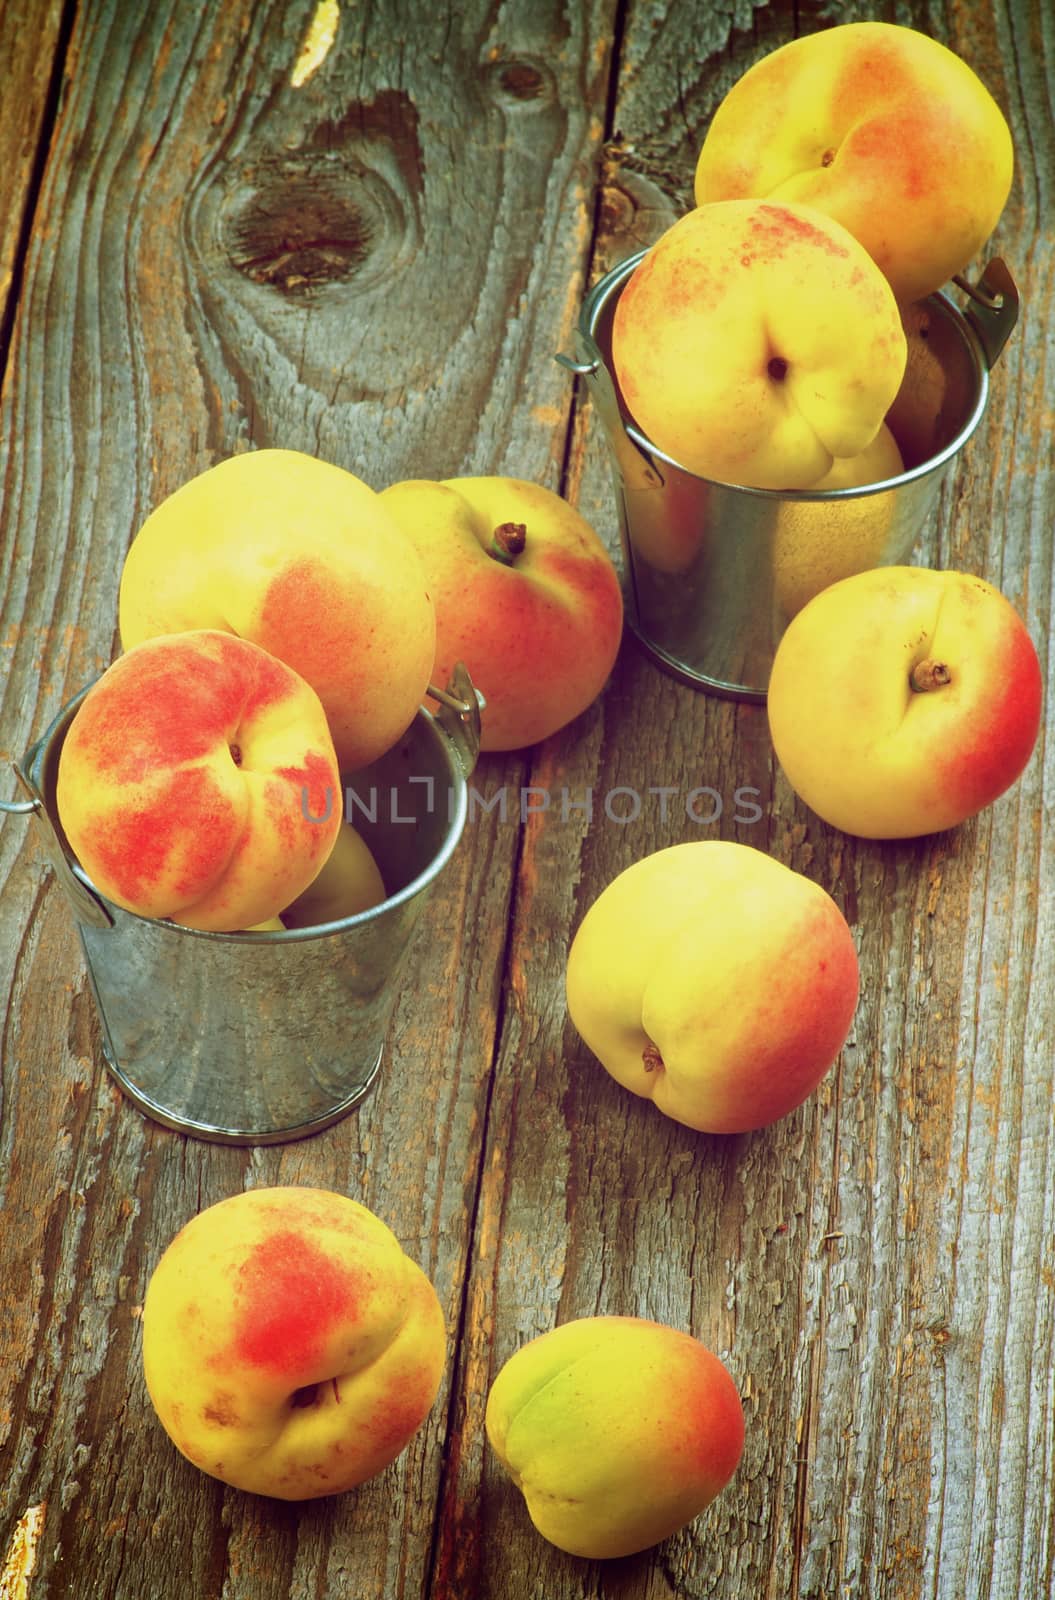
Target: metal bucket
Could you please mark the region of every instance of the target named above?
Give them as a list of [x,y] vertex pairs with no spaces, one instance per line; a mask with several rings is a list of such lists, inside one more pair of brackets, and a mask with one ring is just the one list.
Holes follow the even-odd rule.
[[87,689],[70,702],[15,769],[29,800],[0,803],[1,810],[36,814],[53,867],[73,908],[101,1023],[103,1049],[110,1072],[126,1095],[146,1114],[170,1128],[205,1139],[235,1145],[273,1144],[316,1133],[345,1115],[365,1096],[380,1071],[383,1044],[417,923],[433,885],[458,844],[468,811],[467,781],[479,750],[480,701],[463,669],[457,669],[446,691],[429,690],[440,704],[435,716],[422,708],[400,742],[345,784],[353,820],[378,863],[389,897],[374,909],[318,927],[263,933],[206,933],[127,912],[99,893],[77,862],[62,832],[54,799],[62,740]]
[[576,333],[574,357],[561,354],[555,359],[584,380],[606,433],[612,463],[622,546],[624,599],[627,625],[657,664],[691,686],[736,699],[764,701],[775,647],[791,616],[826,584],[861,570],[906,561],[937,502],[943,478],[984,414],[988,396],[988,375],[1018,319],[1018,293],[1005,263],[994,258],[975,287],[955,279],[969,299],[964,315],[943,290],[915,304],[903,315],[909,350],[905,377],[887,421],[903,454],[904,474],[871,486],[818,492],[761,490],[712,481],[691,473],[659,449],[635,425],[614,379],[611,357],[612,318],[619,295],[646,252],[641,251],[620,263],[597,283],[584,302]]

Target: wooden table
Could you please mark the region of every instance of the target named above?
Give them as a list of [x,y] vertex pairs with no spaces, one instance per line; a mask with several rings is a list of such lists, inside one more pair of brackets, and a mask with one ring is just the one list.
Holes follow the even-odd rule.
[[[476,788],[594,795],[595,810],[477,811],[421,927],[378,1090],[347,1120],[306,1142],[250,1150],[206,1144],[151,1124],[109,1080],[73,921],[32,826],[9,818],[0,833],[3,1058],[0,1136],[0,1556],[32,1507],[39,1536],[30,1600],[323,1600],[716,1596],[726,1600],[1049,1600],[1055,1593],[1055,1104],[1052,746],[1044,737],[1019,784],[957,831],[900,844],[859,843],[823,825],[792,795],[772,756],[764,710],[699,694],[663,675],[628,640],[604,696],[572,726],[530,751],[482,758]],[[695,153],[715,103],[749,62],[794,34],[861,14],[913,22],[961,51],[1008,113],[1018,154],[1015,185],[993,246],[1013,267],[1025,314],[995,373],[987,416],[949,479],[915,559],[984,574],[1023,610],[1051,684],[1054,370],[1052,341],[1055,35],[1047,0],[981,0],[970,6],[515,0],[509,6],[343,3],[333,49],[301,83],[293,80],[313,1],[8,0],[0,13],[0,353],[2,357],[2,754],[13,759],[116,653],[116,584],[127,543],[151,507],[191,475],[235,451],[283,443],[346,465],[377,488],[401,478],[499,472],[539,480],[577,503],[617,553],[614,501],[597,421],[552,355],[569,348],[584,289],[611,263],[652,240],[687,205]],[[358,1492],[297,1507],[228,1490],[181,1459],[156,1425],[141,1376],[139,1308],[151,1269],[174,1231],[205,1204],[260,1183],[319,1184],[357,1196],[386,1220],[437,1286],[451,1338],[445,1380],[429,1420],[397,1463]],[[650,849],[700,836],[740,839],[809,874],[833,894],[854,928],[864,977],[856,1025],[835,1069],[798,1113],[752,1136],[697,1136],[617,1088],[567,1022],[562,981],[569,934],[604,883]],[[644,1314],[693,1331],[726,1360],[743,1395],[748,1441],[736,1480],[697,1522],[651,1552],[601,1565],[566,1557],[540,1540],[485,1442],[482,1420],[489,1380],[521,1342],[569,1318],[601,1312]],[[723,814],[707,825],[646,791],[714,788]],[[646,794],[638,820],[616,824],[601,803],[619,785]],[[760,819],[737,822],[732,797],[741,784],[759,790]]]

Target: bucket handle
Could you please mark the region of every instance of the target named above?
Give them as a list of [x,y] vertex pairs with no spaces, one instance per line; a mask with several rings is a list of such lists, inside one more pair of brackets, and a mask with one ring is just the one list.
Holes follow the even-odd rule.
[[978,336],[989,368],[994,366],[1017,323],[1020,306],[1019,294],[1009,269],[1002,258],[994,257],[986,266],[977,284],[972,285],[961,275],[955,275],[952,281],[967,295],[969,302],[963,314]]
[[45,852],[57,880],[69,899],[79,922],[105,929],[113,927],[114,921],[104,903],[77,877],[40,791],[26,769],[34,763],[43,744],[37,744],[24,757],[25,766],[16,761],[11,763],[14,773],[30,798],[16,801],[0,799],[0,812],[10,815],[34,815],[42,831]]
[[[563,368],[586,383],[608,433],[615,446],[620,472],[630,488],[647,489],[662,487],[663,479],[656,465],[627,435],[614,383],[596,344],[580,327],[576,334],[574,357],[560,351],[554,358]],[[969,298],[963,316],[976,334],[989,370],[994,367],[1019,319],[1020,296],[1008,266],[1002,257],[993,257],[986,266],[975,285],[959,274],[950,280]]]
[[663,477],[651,459],[627,434],[613,380],[596,344],[579,329],[576,336],[576,358],[562,352],[554,355],[554,360],[574,376],[583,378],[614,448],[621,476],[629,488],[654,490],[663,486]]
[[481,713],[486,703],[483,694],[475,688],[463,662],[454,663],[446,688],[442,689],[430,684],[426,693],[438,702],[435,720],[453,745],[456,758],[466,780],[470,777],[475,767],[481,744]]

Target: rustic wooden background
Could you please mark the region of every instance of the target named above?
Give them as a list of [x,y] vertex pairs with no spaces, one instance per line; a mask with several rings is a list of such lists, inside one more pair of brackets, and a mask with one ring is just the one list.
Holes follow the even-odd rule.
[[[245,1152],[192,1141],[145,1121],[110,1085],[71,915],[31,827],[15,818],[0,829],[0,993],[4,1012],[0,1160],[0,1557],[30,1507],[42,1523],[30,1600],[584,1599],[1050,1600],[1055,1593],[1055,929],[1052,912],[1055,758],[1046,737],[1013,791],[957,831],[898,845],[853,842],[808,815],[775,768],[763,710],[701,696],[661,675],[627,642],[604,697],[574,725],[531,752],[482,761],[477,788],[595,794],[595,817],[554,807],[518,823],[477,815],[422,926],[380,1087],[355,1116],[304,1143]],[[912,24],[953,45],[981,74],[1010,118],[1018,157],[1014,189],[994,243],[1019,280],[1025,315],[996,370],[987,418],[956,468],[916,558],[982,573],[1023,609],[1051,684],[1055,262],[1050,221],[1055,175],[1055,20],[1048,0],[823,5],[813,0],[465,0],[457,12],[417,0],[344,0],[334,50],[300,88],[290,78],[314,0],[5,0],[0,8],[1,732],[4,767],[114,655],[117,578],[130,536],[160,497],[226,453],[276,443],[316,452],[380,486],[403,477],[509,472],[564,491],[615,545],[614,509],[599,432],[552,354],[568,348],[583,290],[607,265],[653,238],[688,204],[694,156],[713,107],[746,65],[795,33],[866,15]],[[195,1210],[247,1185],[318,1183],[356,1195],[386,1219],[438,1288],[450,1331],[450,1365],[430,1419],[395,1466],[356,1493],[297,1508],[227,1490],[182,1461],[155,1425],[141,1376],[138,1313],[148,1274],[171,1235]],[[846,912],[858,942],[864,983],[855,1028],[836,1068],[810,1103],[771,1130],[725,1140],[692,1134],[624,1094],[588,1055],[566,1021],[562,975],[569,934],[600,887],[638,855],[684,838],[722,836],[760,846],[823,883]],[[649,1315],[692,1330],[725,1358],[744,1396],[748,1442],[737,1479],[699,1520],[652,1552],[603,1565],[565,1557],[536,1536],[481,1431],[489,1378],[522,1341],[566,1318],[608,1310]],[[603,815],[604,794],[674,785],[679,798],[621,825]],[[724,798],[711,825],[691,822],[679,797],[699,784]],[[735,820],[739,785],[758,789],[759,821]]]

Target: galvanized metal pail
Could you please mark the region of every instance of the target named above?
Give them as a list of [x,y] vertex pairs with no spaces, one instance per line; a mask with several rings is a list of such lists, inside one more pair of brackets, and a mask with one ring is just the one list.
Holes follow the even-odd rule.
[[479,748],[481,702],[463,669],[457,669],[445,691],[429,688],[439,705],[434,715],[422,707],[404,737],[374,764],[355,773],[346,786],[355,822],[379,865],[388,896],[381,906],[320,927],[261,933],[208,933],[128,913],[100,894],[77,862],[63,834],[54,799],[61,745],[86,688],[61,713],[15,769],[29,800],[0,803],[0,810],[35,814],[54,870],[73,908],[101,1023],[103,1049],[110,1072],[126,1095],[146,1114],[173,1129],[208,1140],[239,1145],[280,1143],[320,1131],[348,1113],[372,1086],[380,1069],[384,1038],[394,1009],[414,930],[431,890],[458,843],[468,812],[468,782]]
[[572,356],[560,353],[555,359],[584,380],[607,435],[620,524],[626,624],[657,664],[695,688],[739,699],[764,701],[775,648],[791,616],[819,589],[854,572],[907,560],[937,501],[943,478],[982,418],[988,398],[988,375],[1018,319],[1018,293],[1004,261],[994,258],[975,287],[956,279],[969,301],[963,314],[944,290],[912,305],[904,315],[909,354],[905,377],[887,421],[903,454],[904,474],[867,487],[816,492],[763,490],[711,481],[690,472],[656,447],[636,426],[619,392],[612,365],[611,328],[617,299],[646,251],[639,251],[601,278],[583,303]]

